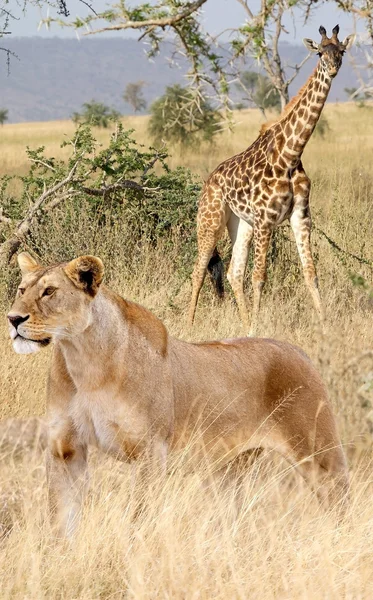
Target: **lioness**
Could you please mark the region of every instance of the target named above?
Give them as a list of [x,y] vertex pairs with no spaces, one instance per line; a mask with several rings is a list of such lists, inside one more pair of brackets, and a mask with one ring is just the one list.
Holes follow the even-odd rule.
[[199,343],[187,343],[169,336],[163,323],[145,308],[124,299],[101,284],[105,272],[101,259],[91,256],[83,256],[66,263],[43,267],[26,252],[17,257],[23,277],[8,317],[10,334],[16,353],[36,352],[54,342],[53,356],[48,383],[48,420],[49,424],[48,467],[51,503],[64,531],[72,531],[80,508],[87,465],[87,445],[94,444],[124,460],[134,460],[145,454],[164,462],[170,449],[184,447],[195,430],[200,428],[204,453],[211,457],[216,468],[224,467],[244,452],[257,448],[271,448],[280,452],[310,481],[315,473],[323,475],[321,490],[326,490],[327,480],[334,491],[347,488],[347,468],[331,407],[323,383],[308,357],[299,349],[289,344],[269,339],[248,338]]

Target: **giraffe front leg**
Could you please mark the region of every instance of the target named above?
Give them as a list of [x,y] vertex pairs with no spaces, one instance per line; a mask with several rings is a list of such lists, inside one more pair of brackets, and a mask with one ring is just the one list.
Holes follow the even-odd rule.
[[254,231],[254,267],[252,276],[253,294],[254,298],[253,303],[253,311],[250,331],[248,335],[253,336],[257,335],[258,321],[262,294],[266,279],[266,261],[267,253],[272,233],[272,231],[269,227],[258,229],[255,226]]
[[296,204],[290,219],[290,223],[295,237],[297,248],[300,258],[303,270],[304,278],[311,295],[313,302],[321,324],[324,322],[324,314],[319,289],[317,276],[311,250],[311,218],[309,208],[302,203],[300,206]]

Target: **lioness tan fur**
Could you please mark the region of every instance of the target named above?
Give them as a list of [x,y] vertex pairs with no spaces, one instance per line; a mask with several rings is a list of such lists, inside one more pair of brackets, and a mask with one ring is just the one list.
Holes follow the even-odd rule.
[[80,507],[87,467],[87,446],[92,443],[122,460],[134,460],[147,454],[165,463],[169,450],[185,447],[192,434],[199,429],[204,453],[211,458],[216,469],[222,468],[250,449],[269,448],[280,451],[310,482],[315,475],[322,475],[322,489],[333,482],[333,494],[347,487],[346,464],[330,403],[319,375],[303,351],[289,344],[269,339],[250,338],[198,343],[186,343],[170,336],[162,322],[145,308],[124,299],[101,284],[104,271],[101,259],[86,255],[66,263],[44,268],[25,252],[18,257],[23,279],[8,317],[14,349],[20,353],[34,352],[54,341],[53,355],[48,384],[48,422],[49,426],[48,467],[51,502],[63,530],[72,532]]

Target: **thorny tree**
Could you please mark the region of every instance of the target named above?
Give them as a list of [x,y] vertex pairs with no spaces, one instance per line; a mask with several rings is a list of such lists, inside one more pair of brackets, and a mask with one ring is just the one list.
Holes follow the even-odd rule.
[[[269,78],[279,95],[282,107],[289,101],[289,87],[308,57],[293,65],[285,64],[280,55],[279,44],[288,32],[285,25],[294,16],[301,17],[305,23],[321,3],[327,2],[342,11],[350,13],[357,19],[363,20],[371,49],[373,42],[373,0],[262,0],[258,3],[251,0],[230,0],[240,3],[245,17],[240,26],[213,37],[205,31],[201,23],[201,13],[207,4],[214,0],[159,0],[155,2],[129,2],[122,0],[109,4],[105,10],[99,12],[94,0],[80,0],[84,16],[71,19],[69,12],[69,0],[25,0],[24,8],[28,3],[53,5],[57,9],[58,15],[44,20],[44,24],[48,26],[55,22],[62,26],[72,27],[85,36],[104,32],[134,30],[139,32],[139,39],[147,43],[149,57],[157,54],[163,41],[174,42],[171,58],[174,62],[180,54],[189,61],[190,67],[188,74],[192,104],[202,111],[203,102],[211,96],[219,108],[225,107],[228,117],[230,113],[229,85],[234,81],[244,89],[244,82],[240,81],[239,72],[246,57],[256,60]],[[11,33],[11,20],[17,17],[10,9],[9,0],[0,0],[0,38]],[[372,62],[371,55],[369,50],[366,58],[369,66]],[[229,34],[229,41],[224,41],[223,33]],[[2,48],[10,59],[9,49]],[[183,106],[183,110],[191,111],[190,107]]]
[[127,84],[124,92],[123,97],[124,101],[131,105],[132,108],[135,113],[140,112],[146,108],[146,103],[145,99],[143,95],[143,88],[146,84],[146,82],[141,80],[136,82],[131,82]]
[[[289,87],[308,57],[293,65],[284,64],[279,52],[279,43],[288,33],[284,23],[296,15],[302,17],[305,23],[321,3],[321,0],[260,0],[259,4],[250,0],[234,0],[241,5],[246,17],[241,26],[221,33],[229,34],[229,42],[223,42],[222,34],[212,37],[202,27],[201,16],[204,5],[214,0],[159,0],[153,3],[145,2],[129,3],[125,0],[121,0],[102,12],[89,11],[85,17],[68,20],[48,18],[44,23],[48,25],[57,20],[60,25],[73,27],[86,35],[98,34],[103,32],[133,30],[139,31],[139,40],[145,41],[149,46],[148,56],[154,56],[159,50],[162,42],[173,40],[175,44],[171,59],[176,60],[178,53],[187,58],[190,64],[188,76],[190,85],[193,90],[193,102],[198,105],[209,95],[229,110],[230,106],[228,95],[230,82],[239,80],[239,71],[242,67],[242,62],[247,56],[258,61],[280,96],[282,107],[289,101]],[[372,36],[373,10],[373,0],[323,0],[343,11],[351,13],[358,19],[363,19]]]

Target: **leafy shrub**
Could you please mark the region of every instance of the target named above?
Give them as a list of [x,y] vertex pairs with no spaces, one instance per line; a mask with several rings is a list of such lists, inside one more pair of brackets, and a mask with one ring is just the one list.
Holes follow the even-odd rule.
[[[89,125],[84,124],[78,127],[72,139],[61,145],[72,148],[67,162],[48,157],[43,147],[33,150],[26,150],[31,161],[29,172],[24,176],[10,178],[6,176],[0,179],[0,205],[6,218],[11,222],[0,229],[0,253],[9,240],[16,226],[28,218],[30,212],[46,191],[52,190],[73,171],[73,175],[69,181],[45,200],[33,217],[31,229],[24,237],[23,246],[36,253],[46,263],[66,260],[83,253],[98,254],[103,258],[110,276],[120,264],[122,270],[129,269],[136,263],[145,246],[156,248],[159,243],[165,251],[173,247],[177,238],[179,251],[173,255],[173,269],[184,277],[192,268],[195,252],[195,221],[201,182],[188,170],[180,167],[174,170],[167,167],[167,152],[158,153],[154,148],[147,149],[136,144],[131,131],[125,131],[119,123],[107,147],[99,147]],[[22,190],[17,196],[10,192],[14,187],[15,179]],[[30,210],[30,198],[33,202]]]
[[220,114],[204,99],[197,97],[191,89],[177,85],[167,87],[164,95],[155,101],[150,107],[151,117],[149,123],[149,132],[155,144],[159,144],[164,141],[173,144],[180,144],[186,146],[192,146],[202,141],[212,142],[213,138],[219,131]]
[[83,104],[83,109],[80,113],[74,112],[72,116],[72,121],[77,124],[82,123],[89,123],[98,127],[107,128],[110,122],[118,120],[121,116],[119,112],[114,109],[109,107],[102,103],[91,99],[91,101]]

